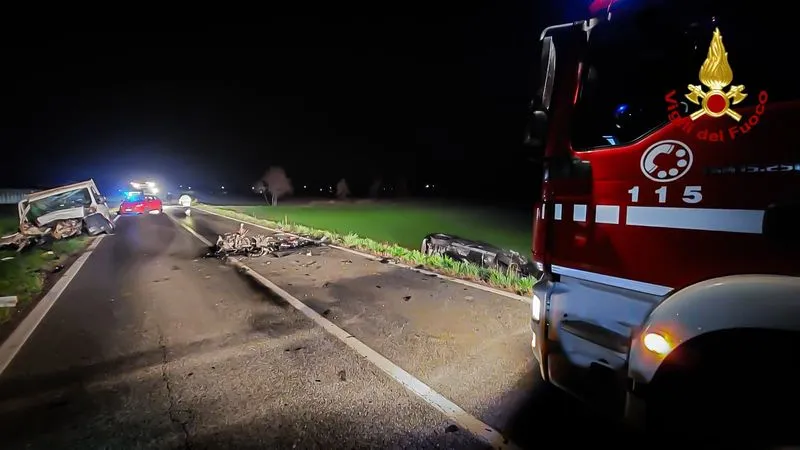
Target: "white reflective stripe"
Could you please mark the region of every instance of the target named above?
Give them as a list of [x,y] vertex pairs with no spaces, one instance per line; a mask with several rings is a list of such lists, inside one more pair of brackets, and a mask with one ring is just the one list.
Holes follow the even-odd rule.
[[663,296],[670,292],[672,288],[664,286],[622,278],[591,272],[561,266],[553,265],[551,267],[552,272],[558,274],[565,276],[612,286],[658,296]]
[[614,224],[619,224],[619,219],[620,207],[616,205],[597,205],[596,208],[595,220],[597,223]]
[[587,206],[582,204],[575,204],[573,208],[573,220],[577,222],[585,222],[587,214]]
[[626,224],[638,226],[697,230],[761,234],[763,230],[763,224],[764,210],[715,209],[664,207],[644,207],[628,206],[627,211]]
[[554,215],[555,220],[561,220],[562,218],[562,204],[555,204]]

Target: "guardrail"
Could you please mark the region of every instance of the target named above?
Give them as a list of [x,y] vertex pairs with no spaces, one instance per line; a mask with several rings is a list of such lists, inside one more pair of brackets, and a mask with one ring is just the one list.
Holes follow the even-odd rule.
[[0,189],[0,204],[16,204],[20,201],[27,195],[37,190],[33,189]]

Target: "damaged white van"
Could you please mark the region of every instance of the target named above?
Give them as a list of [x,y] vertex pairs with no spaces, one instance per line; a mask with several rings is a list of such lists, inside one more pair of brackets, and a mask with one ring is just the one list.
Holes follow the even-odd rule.
[[80,234],[85,231],[88,235],[96,235],[104,232],[111,233],[114,229],[114,223],[105,197],[101,195],[94,181],[90,180],[33,193],[18,203],[18,210],[20,222],[20,230],[18,239],[48,235],[55,239],[62,239]]

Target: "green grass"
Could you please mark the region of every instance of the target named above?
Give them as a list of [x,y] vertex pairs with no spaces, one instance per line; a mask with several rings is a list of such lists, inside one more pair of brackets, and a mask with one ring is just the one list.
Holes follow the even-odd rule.
[[486,242],[499,247],[516,251],[527,257],[531,250],[531,219],[527,217],[518,217],[501,212],[477,208],[423,206],[410,204],[375,203],[371,204],[316,204],[304,206],[255,206],[230,208],[251,216],[278,222],[286,221],[317,229],[328,230],[342,235],[355,234],[380,242],[390,242],[409,249],[419,249],[423,237],[431,233],[438,232]]
[[15,233],[18,229],[19,225],[19,221],[16,215],[13,216],[10,215],[6,216],[0,216],[0,236],[4,236]]
[[[493,269],[484,268],[473,264],[457,261],[445,256],[436,255],[428,256],[416,250],[422,238],[431,231],[425,232],[407,246],[389,241],[380,242],[374,238],[363,237],[353,232],[343,233],[335,229],[321,229],[294,222],[289,216],[288,210],[301,210],[300,206],[283,208],[286,215],[278,220],[269,220],[270,217],[279,218],[273,214],[259,217],[260,207],[217,207],[206,205],[196,205],[200,210],[205,209],[235,219],[244,220],[302,235],[317,238],[325,237],[334,243],[346,247],[393,259],[412,266],[424,268],[455,277],[483,283],[522,295],[530,295],[535,279],[528,277],[521,277],[515,274],[509,275]],[[355,215],[362,208],[373,213],[377,210],[386,211],[384,206],[379,207],[371,205],[366,207],[356,206],[342,208]],[[342,220],[347,216],[329,206],[318,207]],[[394,224],[389,224],[391,230],[382,234],[395,232],[409,239],[409,233],[404,233]],[[440,229],[435,230],[468,237],[475,235]],[[383,233],[372,223],[369,228],[377,234]],[[314,217],[314,212],[307,212],[307,217]],[[338,229],[349,229],[349,226],[341,225]],[[429,212],[417,211],[418,214],[433,214]],[[491,241],[486,236],[480,240]],[[387,223],[385,218],[378,223]],[[395,214],[396,221],[402,219]],[[462,230],[465,224],[458,224]],[[366,224],[362,219],[361,224]]]
[[[23,306],[41,292],[47,273],[73,255],[83,250],[90,239],[86,235],[77,237],[53,242],[49,249],[37,247],[25,250],[20,253],[10,250],[0,250],[0,259],[13,256],[12,260],[0,261],[0,296],[18,295],[18,308]],[[15,308],[0,308],[0,324],[6,322],[13,314]],[[50,249],[54,254],[48,254]]]

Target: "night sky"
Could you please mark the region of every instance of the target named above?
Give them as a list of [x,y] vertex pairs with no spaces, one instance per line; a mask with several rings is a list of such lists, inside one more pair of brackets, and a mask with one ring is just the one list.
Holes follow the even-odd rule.
[[412,185],[433,182],[466,192],[480,190],[480,184],[500,185],[509,177],[523,190],[530,168],[520,164],[525,114],[535,84],[533,67],[538,57],[537,38],[544,25],[565,20],[568,8],[543,8],[516,0],[474,9],[464,5],[390,16],[385,13],[302,16],[272,16],[259,22],[240,20],[218,23],[173,24],[136,32],[64,31],[29,40],[4,39],[3,104],[0,144],[3,148],[2,187],[44,187],[93,177],[106,192],[121,187],[134,177],[152,177],[168,183],[246,190],[271,165],[282,165],[296,185],[332,183],[344,176],[359,190],[377,176],[389,180],[404,176]]

